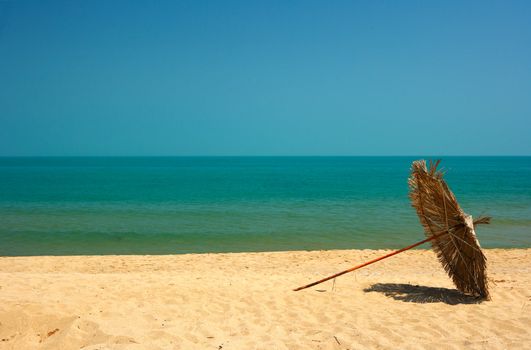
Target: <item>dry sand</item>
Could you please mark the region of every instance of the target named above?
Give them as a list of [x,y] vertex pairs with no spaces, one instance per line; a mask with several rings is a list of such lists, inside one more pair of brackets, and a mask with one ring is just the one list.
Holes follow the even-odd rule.
[[335,349],[504,349],[531,348],[531,249],[514,250],[487,250],[492,301],[480,303],[457,292],[431,251],[413,251],[405,253],[326,283],[296,293],[290,289],[386,253],[366,250],[156,256],[0,257],[0,349]]

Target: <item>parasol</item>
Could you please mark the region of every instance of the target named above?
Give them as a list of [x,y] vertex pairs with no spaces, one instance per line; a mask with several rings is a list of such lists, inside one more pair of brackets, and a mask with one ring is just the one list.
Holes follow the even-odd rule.
[[429,241],[443,267],[452,279],[459,291],[485,299],[489,299],[486,271],[486,258],[482,252],[475,234],[475,225],[480,224],[487,224],[491,221],[489,217],[481,217],[475,220],[461,209],[454,195],[447,185],[443,178],[443,171],[437,170],[440,160],[434,163],[430,162],[429,169],[423,159],[412,163],[411,174],[409,178],[410,198],[413,206],[416,210],[425,233],[426,239],[399,250],[317,281],[295,289],[295,292],[315,285],[363,267],[410,249]]

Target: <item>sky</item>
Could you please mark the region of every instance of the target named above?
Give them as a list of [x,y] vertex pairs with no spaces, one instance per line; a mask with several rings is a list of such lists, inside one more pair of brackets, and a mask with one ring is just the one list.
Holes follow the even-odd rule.
[[0,156],[141,156],[242,155],[531,155],[531,1],[182,1],[46,1],[0,1]]

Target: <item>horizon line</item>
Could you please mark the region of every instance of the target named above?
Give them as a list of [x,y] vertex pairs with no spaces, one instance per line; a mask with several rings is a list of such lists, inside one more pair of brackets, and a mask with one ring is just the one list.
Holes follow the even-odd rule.
[[0,158],[142,158],[140,157],[149,158],[243,158],[260,157],[264,158],[281,157],[300,157],[298,158],[307,157],[358,157],[531,157],[531,154],[527,155],[514,155],[510,154],[496,155],[489,154],[481,155],[464,155],[448,154],[444,155],[438,154],[415,154],[393,155],[334,155],[329,155],[0,155]]

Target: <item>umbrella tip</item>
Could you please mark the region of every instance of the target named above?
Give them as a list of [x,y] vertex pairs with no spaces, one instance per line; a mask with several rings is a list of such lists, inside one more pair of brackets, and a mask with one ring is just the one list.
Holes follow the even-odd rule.
[[473,225],[475,226],[479,224],[490,224],[491,220],[491,217],[487,216],[481,216],[479,217],[473,221]]

